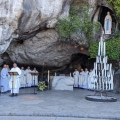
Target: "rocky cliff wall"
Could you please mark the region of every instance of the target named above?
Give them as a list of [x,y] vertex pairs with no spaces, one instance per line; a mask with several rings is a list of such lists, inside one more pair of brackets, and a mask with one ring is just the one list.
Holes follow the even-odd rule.
[[[70,6],[75,2],[80,1],[78,2],[84,3],[88,6],[90,6],[89,13],[92,21],[98,21],[99,15],[99,11],[98,7],[101,3],[102,0],[84,0],[78,1],[80,0],[47,0],[0,0],[0,64],[2,64],[5,60],[3,56],[1,56],[5,53],[7,53],[8,57],[12,61],[16,61],[21,64],[40,65],[41,65],[43,60],[45,61],[46,65],[46,66],[50,66],[59,67],[67,64],[70,63],[72,54],[81,53],[88,55],[89,55],[88,50],[82,51],[81,52],[79,48],[75,49],[74,46],[68,44],[62,45],[58,42],[59,38],[59,37],[54,28],[56,23],[59,18],[64,17],[69,15]],[[111,6],[108,4],[106,0],[102,3],[102,7],[103,6],[107,7],[112,10]]]

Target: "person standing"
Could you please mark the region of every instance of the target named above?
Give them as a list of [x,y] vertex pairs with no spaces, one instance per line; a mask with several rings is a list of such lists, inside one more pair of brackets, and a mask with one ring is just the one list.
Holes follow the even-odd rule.
[[29,65],[25,71],[26,79],[27,87],[31,87],[32,83],[32,79],[31,72],[32,72],[30,68],[30,67]]
[[24,67],[21,67],[21,75],[20,79],[21,87],[26,87],[26,79]]
[[84,72],[82,68],[81,71],[79,75],[79,88],[83,88],[84,75]]
[[6,65],[6,66],[8,70],[9,73],[10,70],[9,65]]
[[83,87],[84,89],[88,89],[88,73],[89,73],[87,68],[85,68],[84,77],[83,83]]
[[8,73],[7,66],[8,65],[4,64],[2,69],[1,72],[1,92],[7,92],[9,90],[8,83]]
[[8,86],[7,84],[8,87],[8,90],[10,90],[9,84],[10,78],[9,72],[10,70],[8,63],[6,66],[8,71],[8,77],[7,75],[8,79],[8,84],[7,82]]
[[73,74],[74,78],[74,87],[78,87],[79,74],[79,72],[76,68]]
[[88,89],[94,89],[94,76],[93,78],[94,74],[94,73],[92,69],[91,68],[88,76]]
[[17,75],[11,75],[11,76],[9,84],[11,91],[12,97],[13,95],[17,96],[19,92],[20,84],[20,79],[21,71],[19,67],[18,69],[16,62],[15,64],[14,62],[13,67],[9,72],[16,72],[19,74]]
[[[34,79],[35,81],[35,86],[38,86],[38,76],[36,75],[34,76],[32,76],[32,86],[34,86]],[[35,69],[31,72],[38,73],[38,70],[37,72],[36,67],[33,68]]]

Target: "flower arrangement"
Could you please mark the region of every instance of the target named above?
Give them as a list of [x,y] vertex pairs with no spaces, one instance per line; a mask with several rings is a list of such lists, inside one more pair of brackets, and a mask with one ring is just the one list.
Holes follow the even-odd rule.
[[47,87],[45,83],[46,82],[39,82],[38,86],[38,90],[42,91],[45,90],[46,86]]

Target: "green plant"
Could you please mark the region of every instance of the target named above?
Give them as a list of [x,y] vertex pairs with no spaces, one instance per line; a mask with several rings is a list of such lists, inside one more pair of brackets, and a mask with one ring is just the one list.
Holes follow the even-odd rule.
[[113,7],[116,13],[117,18],[118,18],[120,24],[120,0],[108,0],[108,1]]
[[39,82],[38,86],[38,90],[42,91],[46,89],[47,86],[46,86],[45,82]]
[[[107,55],[109,59],[115,60],[120,58],[120,33],[116,34],[116,37],[110,40],[107,40],[106,43],[106,55]],[[98,42],[94,42],[90,44],[89,50],[90,54],[90,58],[96,58],[96,57],[98,53]]]
[[59,35],[61,40],[65,40],[69,41],[72,40],[72,34],[74,33],[79,40],[84,40],[83,34],[85,35],[88,41],[88,42],[92,40],[93,38],[93,31],[95,31],[99,30],[100,24],[99,22],[92,22],[90,19],[89,10],[88,8],[83,6],[84,7],[79,8],[72,6],[74,7],[71,7],[69,16],[65,18],[59,19],[56,25],[56,31],[57,31]]

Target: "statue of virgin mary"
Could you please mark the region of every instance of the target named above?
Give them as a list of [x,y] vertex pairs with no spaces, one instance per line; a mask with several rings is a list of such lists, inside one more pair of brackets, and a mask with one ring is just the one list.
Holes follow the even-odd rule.
[[107,11],[107,14],[104,21],[104,26],[105,34],[111,34],[112,22],[112,18],[109,11],[108,13]]

